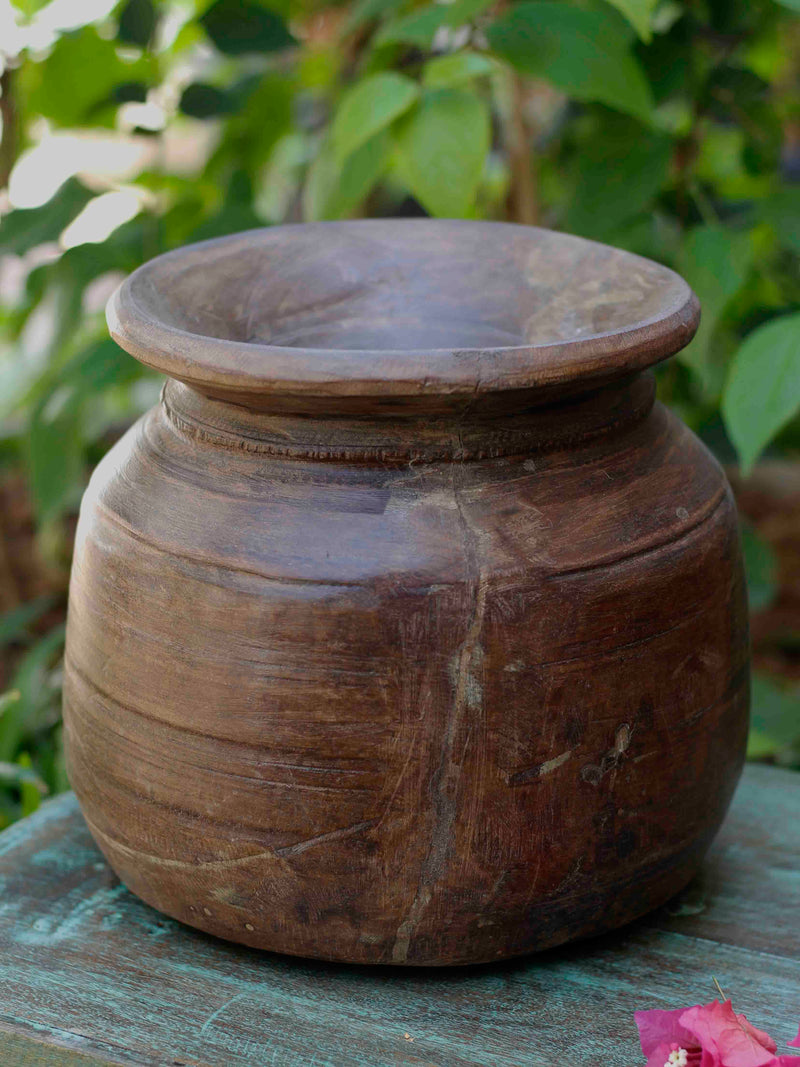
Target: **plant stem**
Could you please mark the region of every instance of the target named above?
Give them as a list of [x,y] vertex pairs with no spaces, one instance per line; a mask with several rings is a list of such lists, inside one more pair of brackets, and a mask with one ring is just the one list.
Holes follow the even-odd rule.
[[511,77],[510,107],[506,133],[507,149],[511,175],[509,198],[510,213],[513,220],[520,223],[533,225],[538,224],[540,217],[538,178],[532,147],[533,136],[527,124],[524,111],[524,80],[516,74]]

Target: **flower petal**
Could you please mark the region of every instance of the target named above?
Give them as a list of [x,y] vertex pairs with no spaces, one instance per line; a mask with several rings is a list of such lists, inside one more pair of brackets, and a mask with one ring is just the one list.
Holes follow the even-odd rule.
[[787,1043],[788,1047],[800,1048],[800,1030],[799,1028],[797,1037],[793,1040]]
[[679,1023],[693,1034],[696,1042],[711,1056],[710,1063],[719,1064],[719,1067],[774,1067],[776,1045],[769,1035],[753,1027],[744,1016],[734,1014],[730,1000],[721,1004],[715,1001],[710,1004],[691,1008],[681,1014]]
[[773,1054],[777,1052],[777,1047],[776,1043],[769,1034],[753,1026],[743,1014],[734,1013],[737,1020],[746,1033],[752,1037],[766,1049]]
[[679,1023],[680,1017],[687,1009],[667,1010],[654,1009],[634,1012],[634,1018],[639,1031],[640,1040],[643,1053],[648,1058],[658,1050],[660,1055],[661,1046],[666,1047],[668,1056],[673,1043],[681,1047],[697,1047],[698,1042],[688,1030]]

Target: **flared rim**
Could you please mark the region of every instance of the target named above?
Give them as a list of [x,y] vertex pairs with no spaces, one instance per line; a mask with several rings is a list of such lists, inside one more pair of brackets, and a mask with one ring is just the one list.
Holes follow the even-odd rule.
[[[125,280],[108,302],[107,319],[114,340],[141,362],[203,391],[240,396],[388,397],[432,395],[467,395],[589,384],[636,372],[673,355],[691,341],[699,322],[699,302],[686,282],[670,269],[637,255],[573,236],[516,224],[457,220],[399,219],[298,224],[255,230],[186,246],[148,261]],[[476,266],[469,274],[473,295],[464,291],[464,307],[481,300],[484,274],[510,308],[528,299],[533,286],[552,293],[542,281],[551,262],[567,265],[560,275],[559,307],[570,305],[570,269],[581,278],[572,295],[574,315],[586,314],[573,336],[562,324],[550,339],[544,327],[521,343],[398,347],[331,347],[242,338],[242,325],[226,306],[208,308],[224,279],[229,291],[250,284],[256,272],[266,309],[260,312],[264,330],[270,330],[271,269],[294,271],[295,289],[304,287],[295,247],[304,253],[348,257],[357,278],[360,255],[378,264],[399,249],[409,279],[418,244],[442,257],[437,278],[446,278],[447,255]],[[611,329],[588,330],[587,296],[605,291],[615,319]],[[420,252],[416,285],[424,289],[426,261]],[[618,313],[609,301],[619,292],[623,301],[634,294]],[[321,257],[314,267],[317,279],[323,276],[327,261]],[[550,316],[544,297],[535,314]],[[510,298],[502,286],[503,270],[509,279]],[[404,282],[401,270],[396,284],[402,296]],[[637,304],[635,285],[647,294]],[[506,306],[487,309],[497,317]],[[334,325],[335,309],[326,322]],[[565,312],[559,323],[572,321]]]

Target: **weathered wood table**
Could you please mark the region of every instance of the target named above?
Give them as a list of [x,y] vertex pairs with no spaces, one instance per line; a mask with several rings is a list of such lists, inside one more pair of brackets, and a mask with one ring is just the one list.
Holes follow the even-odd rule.
[[630,1067],[642,1063],[631,1012],[640,1007],[672,1007],[714,999],[713,974],[740,1010],[782,1042],[795,1035],[800,1007],[800,775],[752,766],[745,774],[731,814],[700,879],[663,910],[615,935],[518,961],[460,970],[369,969],[321,964],[255,952],[217,941],[164,918],[131,896],[113,875],[92,843],[72,795],[61,796],[0,836],[0,1065],[10,1067],[45,1064],[72,1067],[104,1064],[308,1067],[386,1067],[399,1064],[496,1067],[591,1067]]

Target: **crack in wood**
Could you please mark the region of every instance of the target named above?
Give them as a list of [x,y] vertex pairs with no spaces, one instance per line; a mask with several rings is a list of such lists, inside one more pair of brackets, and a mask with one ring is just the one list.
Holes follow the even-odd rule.
[[401,963],[407,961],[412,938],[430,902],[435,884],[441,878],[452,839],[451,834],[457,811],[456,796],[461,764],[454,758],[455,742],[467,711],[475,704],[475,686],[472,670],[475,661],[481,654],[479,641],[485,614],[488,578],[480,561],[480,532],[471,525],[464,511],[458,489],[454,484],[453,490],[461,528],[463,533],[465,554],[476,592],[474,606],[468,628],[456,660],[454,700],[447,720],[442,756],[432,779],[432,792],[434,799],[434,823],[428,853],[422,865],[416,893],[409,910],[398,928],[392,952],[392,962]]

